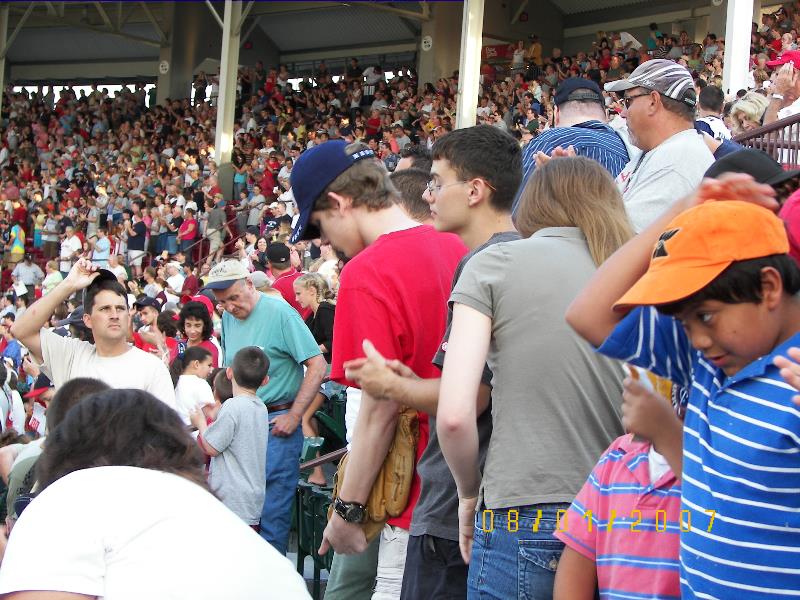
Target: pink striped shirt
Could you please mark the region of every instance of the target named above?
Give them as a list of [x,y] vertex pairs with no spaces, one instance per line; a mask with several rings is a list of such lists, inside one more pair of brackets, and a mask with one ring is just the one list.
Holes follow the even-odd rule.
[[679,549],[680,485],[670,468],[652,486],[649,471],[650,442],[637,441],[629,434],[616,439],[603,455],[566,513],[561,518],[555,535],[569,547],[596,563],[599,593],[602,599],[657,597],[661,599],[680,599],[679,566]]

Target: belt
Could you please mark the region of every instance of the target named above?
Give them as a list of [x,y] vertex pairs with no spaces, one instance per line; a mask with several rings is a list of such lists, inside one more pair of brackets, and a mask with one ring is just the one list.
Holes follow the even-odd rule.
[[293,401],[281,404],[273,405],[267,405],[268,413],[276,412],[277,411],[289,409],[293,405]]

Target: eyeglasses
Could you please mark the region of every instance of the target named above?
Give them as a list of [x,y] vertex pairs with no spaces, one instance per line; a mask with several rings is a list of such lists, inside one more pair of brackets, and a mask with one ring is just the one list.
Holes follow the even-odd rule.
[[426,186],[429,193],[433,195],[436,194],[444,188],[465,183],[468,183],[465,181],[459,181],[444,185],[440,184],[436,184],[432,181],[429,181]]
[[[426,186],[429,193],[432,195],[438,194],[441,189],[455,185],[470,183],[467,181],[459,181],[448,184],[436,184],[432,181],[429,181]],[[484,184],[488,187],[494,191],[497,189],[485,180],[483,180]]]
[[642,93],[634,95],[623,97],[620,101],[627,111],[628,110],[634,99],[645,96],[650,96],[653,92],[648,92],[646,93]]

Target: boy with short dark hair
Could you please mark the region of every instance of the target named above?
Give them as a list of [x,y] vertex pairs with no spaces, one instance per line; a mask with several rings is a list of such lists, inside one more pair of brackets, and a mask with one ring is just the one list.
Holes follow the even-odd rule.
[[[437,370],[429,361],[438,348],[445,325],[444,307],[456,267],[467,249],[455,236],[445,235],[408,217],[397,203],[399,195],[384,165],[367,146],[332,140],[304,152],[291,172],[292,189],[300,212],[292,240],[324,238],[351,259],[341,276],[334,329],[331,381],[358,388],[345,374],[344,362],[363,357],[362,341],[370,339],[382,356],[399,361],[424,378],[437,376]],[[399,402],[377,400],[364,391],[359,399],[356,392],[348,392],[346,422],[352,446],[334,512],[323,535],[322,554],[332,545],[338,555],[363,553],[368,544],[357,514],[366,512],[366,501],[388,454],[399,421]],[[400,515],[389,519],[380,536],[375,597],[398,597],[401,590],[411,518],[419,496],[419,478],[414,475],[406,506]],[[427,444],[429,435],[428,414],[418,411],[419,432],[415,455],[418,462]],[[459,183],[472,190],[486,187],[484,180]],[[334,557],[333,574],[337,572],[339,561]]]
[[266,456],[268,439],[268,410],[256,394],[257,389],[268,382],[269,359],[261,349],[255,346],[248,346],[237,352],[230,367],[226,371],[227,377],[232,383],[233,396],[225,401],[219,410],[215,421],[208,426],[202,411],[194,409],[190,414],[191,423],[198,429],[198,443],[203,451],[211,457],[209,483],[212,490],[219,494],[222,502],[254,529],[258,529],[265,493]]
[[[655,412],[640,420],[634,432],[652,441],[682,479],[680,574],[682,598],[728,598],[743,592],[748,599],[760,600],[793,593],[800,588],[797,548],[800,543],[800,465],[800,415],[792,402],[793,389],[784,382],[773,360],[800,342],[800,271],[787,254],[789,246],[783,222],[763,206],[776,209],[772,190],[743,175],[730,175],[717,181],[706,181],[695,195],[680,202],[606,261],[567,312],[567,321],[602,353],[634,363],[689,390],[682,445],[680,420]],[[643,387],[626,379],[626,395],[640,396]],[[743,198],[751,201],[710,201],[719,198]]]

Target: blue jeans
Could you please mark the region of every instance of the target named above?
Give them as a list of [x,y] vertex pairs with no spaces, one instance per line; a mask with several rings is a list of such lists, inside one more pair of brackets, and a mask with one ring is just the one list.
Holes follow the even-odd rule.
[[167,234],[166,236],[164,249],[168,250],[168,254],[173,255],[177,253],[177,234]]
[[511,509],[480,510],[476,513],[474,539],[468,577],[468,600],[496,599],[505,600],[516,598],[520,600],[552,600],[555,572],[565,545],[553,536],[556,526],[557,510],[567,510],[569,503],[558,504],[542,504]]
[[[300,459],[303,443],[302,429],[299,425],[290,437],[280,437],[271,435],[273,424],[269,424],[270,433],[267,449],[266,474],[266,490],[260,525],[260,535],[282,554],[286,554],[291,523],[292,507],[300,474]],[[270,422],[276,417],[286,413],[288,409],[269,413]]]

